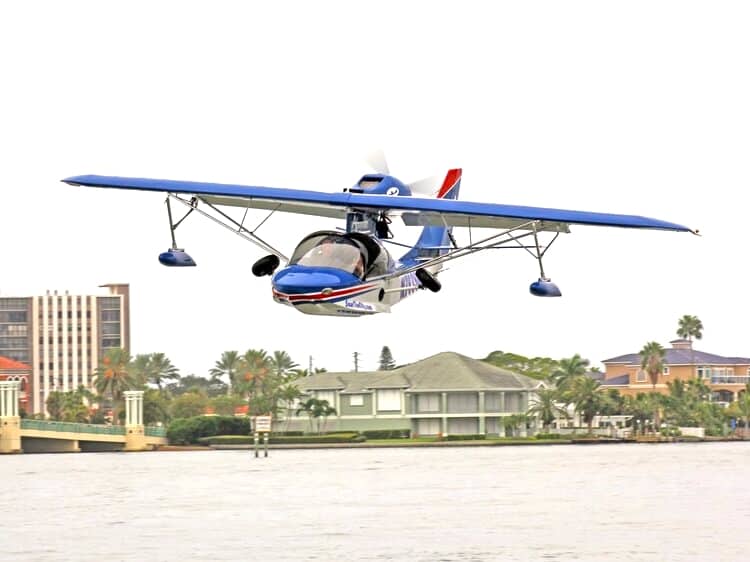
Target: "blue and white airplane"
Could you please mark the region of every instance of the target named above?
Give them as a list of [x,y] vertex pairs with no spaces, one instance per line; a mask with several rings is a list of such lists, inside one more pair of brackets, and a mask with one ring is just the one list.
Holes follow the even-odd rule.
[[[258,277],[271,276],[273,300],[308,314],[343,316],[361,316],[390,311],[392,306],[421,289],[437,292],[442,288],[437,276],[445,263],[482,250],[506,247],[525,248],[538,262],[541,277],[530,285],[532,295],[547,297],[561,296],[561,291],[544,273],[542,258],[551,244],[573,224],[676,231],[698,233],[682,225],[646,217],[463,201],[458,200],[462,169],[450,169],[432,197],[416,196],[411,186],[390,175],[386,166],[377,173],[366,174],[352,187],[337,193],[324,193],[306,190],[152,179],[85,175],[62,179],[67,184],[94,187],[165,192],[172,239],[172,248],[158,256],[163,265],[174,267],[196,266],[195,260],[175,243],[175,229],[191,213],[196,212],[211,219],[256,245],[269,254],[256,261],[251,270]],[[222,207],[269,210],[271,215],[277,212],[305,214],[345,220],[345,229],[314,232],[304,237],[289,258],[259,237],[256,232],[268,217],[252,230],[228,215]],[[421,234],[413,246],[395,243],[389,226],[393,218],[399,218],[408,226],[422,227]],[[483,239],[460,246],[453,235],[453,227],[499,229]],[[179,221],[173,221],[170,200],[182,203],[189,209]],[[401,247],[407,250],[399,257],[393,257],[387,246]]]

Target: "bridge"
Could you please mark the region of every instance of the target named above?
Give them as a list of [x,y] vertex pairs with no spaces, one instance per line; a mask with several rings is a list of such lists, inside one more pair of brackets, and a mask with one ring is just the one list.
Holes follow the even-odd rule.
[[[138,429],[125,426],[102,425],[28,419],[20,419],[20,428],[21,448],[25,453],[42,452],[77,452],[114,451],[125,450],[128,444],[127,433]],[[166,429],[162,427],[142,426],[143,444],[146,449],[152,449],[156,446],[167,444]]]
[[143,391],[124,391],[126,416],[125,426],[113,426],[28,419],[20,419],[18,406],[19,386],[18,381],[0,381],[0,453],[43,452],[118,451],[140,451],[153,449],[156,445],[167,445],[166,430],[162,427],[144,426],[142,417],[143,411]]

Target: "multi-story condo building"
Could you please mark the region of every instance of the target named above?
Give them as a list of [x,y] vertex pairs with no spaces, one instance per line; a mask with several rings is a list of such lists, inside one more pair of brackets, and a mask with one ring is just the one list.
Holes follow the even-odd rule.
[[669,381],[680,380],[686,381],[692,378],[700,378],[711,390],[715,401],[729,403],[737,399],[740,393],[745,391],[746,384],[750,381],[750,357],[726,357],[693,349],[691,340],[678,339],[670,342],[671,347],[665,350],[662,370],[654,386],[648,375],[641,367],[641,356],[637,353],[630,353],[602,361],[606,369],[601,383],[603,388],[617,388],[623,395],[634,395],[640,392],[654,392],[667,393]]
[[31,395],[28,400],[29,413],[44,412],[46,399],[52,391],[72,391],[81,386],[91,388],[93,375],[99,364],[99,360],[108,349],[119,348],[130,349],[129,284],[108,284],[100,286],[108,291],[99,295],[72,295],[67,292],[49,291],[40,296],[0,297],[0,355],[31,366]]

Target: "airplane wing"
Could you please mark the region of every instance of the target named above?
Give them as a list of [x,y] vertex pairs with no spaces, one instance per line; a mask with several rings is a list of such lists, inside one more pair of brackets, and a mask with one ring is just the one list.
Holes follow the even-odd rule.
[[686,226],[657,219],[639,216],[475,202],[447,199],[359,194],[350,192],[326,193],[306,190],[169,180],[91,175],[68,177],[62,181],[70,185],[187,194],[193,195],[210,204],[263,209],[344,219],[350,210],[378,213],[400,214],[405,224],[417,226],[425,225],[498,228],[503,229],[521,227],[530,221],[541,221],[535,229],[566,232],[571,224],[679,231],[698,233]]

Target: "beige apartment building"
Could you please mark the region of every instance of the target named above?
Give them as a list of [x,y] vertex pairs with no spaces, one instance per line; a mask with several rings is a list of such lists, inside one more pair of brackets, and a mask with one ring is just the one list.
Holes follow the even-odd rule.
[[92,388],[92,376],[99,364],[99,360],[108,349],[119,348],[130,349],[129,284],[108,284],[100,286],[103,294],[76,295],[68,292],[48,291],[43,295],[31,296],[0,296],[0,356],[32,366],[30,386],[32,393],[28,398],[29,413],[44,413],[46,399],[51,392],[76,390],[80,385]]

